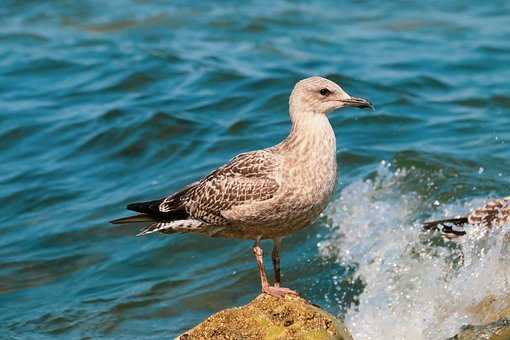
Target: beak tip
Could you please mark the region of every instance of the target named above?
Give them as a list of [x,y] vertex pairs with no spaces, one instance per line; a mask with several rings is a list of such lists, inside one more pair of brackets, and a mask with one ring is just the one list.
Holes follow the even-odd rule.
[[362,105],[359,106],[362,108],[366,108],[372,111],[375,111],[375,107],[372,102],[368,100],[363,98],[359,98],[359,99],[362,104]]
[[367,108],[373,111],[375,111],[375,107],[371,102],[366,99],[362,98],[352,97],[348,100],[347,100],[343,102],[347,104],[347,106],[350,106],[360,108]]

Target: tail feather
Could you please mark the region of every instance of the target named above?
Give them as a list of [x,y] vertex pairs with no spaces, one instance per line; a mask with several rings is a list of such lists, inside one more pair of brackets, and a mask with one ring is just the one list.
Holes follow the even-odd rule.
[[465,235],[467,233],[463,229],[466,224],[468,224],[468,217],[458,217],[460,218],[455,218],[424,222],[422,227],[426,230],[436,231],[437,230],[441,232],[445,236],[449,238],[454,238]]
[[[140,232],[135,236],[142,236],[154,233],[155,232],[161,231],[167,228],[164,226],[168,223],[156,222],[158,223],[154,223],[140,230]],[[166,233],[170,233],[171,229]]]
[[137,223],[141,223],[154,222],[154,218],[149,215],[145,214],[137,214],[139,215],[135,215],[127,217],[117,219],[110,221],[110,223],[115,224],[124,224]]
[[159,212],[158,208],[161,203],[164,200],[161,199],[157,200],[142,202],[131,203],[127,205],[127,209],[133,211],[141,213],[149,214],[153,214]]
[[198,232],[203,224],[203,222],[199,220],[180,220],[165,222],[156,222],[142,229],[136,236],[142,236],[156,232],[161,232],[167,234],[179,233]]
[[127,209],[136,212],[153,216],[154,220],[163,221],[179,220],[188,218],[190,216],[182,205],[176,205],[169,209],[164,211],[160,209],[161,203],[165,200],[161,199],[158,200],[143,202],[132,203],[127,206]]
[[132,203],[127,206],[127,209],[139,213],[136,215],[117,219],[110,222],[116,224],[143,223],[149,223],[149,225],[142,229],[137,236],[140,236],[156,232],[160,232],[169,234],[179,232],[195,232],[198,227],[203,223],[200,221],[191,219],[185,208],[178,199],[179,192],[173,196],[173,204],[162,209],[161,204],[167,199],[162,199],[150,201]]

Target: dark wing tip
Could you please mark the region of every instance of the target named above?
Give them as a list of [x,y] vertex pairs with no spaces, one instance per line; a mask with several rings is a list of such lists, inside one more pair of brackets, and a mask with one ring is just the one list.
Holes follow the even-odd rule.
[[440,231],[445,237],[450,238],[454,238],[465,235],[466,231],[460,229],[465,227],[463,226],[468,223],[468,217],[459,217],[461,218],[456,218],[440,220],[424,222],[422,225],[424,230],[433,231]]
[[112,224],[123,224],[136,223],[140,223],[153,222],[154,220],[152,217],[146,214],[140,214],[132,216],[116,219],[109,222]]
[[150,214],[155,214],[159,213],[159,206],[163,201],[163,199],[158,199],[160,200],[156,200],[144,202],[140,202],[132,203],[127,205],[127,209],[133,211],[141,213]]
[[423,222],[422,225],[423,229],[428,230],[436,230],[439,223],[438,221],[426,221],[428,222]]

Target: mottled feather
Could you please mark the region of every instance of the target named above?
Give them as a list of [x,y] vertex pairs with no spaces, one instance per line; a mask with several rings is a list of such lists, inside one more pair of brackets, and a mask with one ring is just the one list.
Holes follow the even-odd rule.
[[160,205],[160,211],[171,210],[176,203],[184,206],[189,215],[196,219],[200,219],[210,224],[221,225],[228,224],[228,220],[220,213],[235,206],[265,200],[272,198],[279,188],[276,174],[280,165],[279,158],[267,150],[239,154],[227,164],[219,168],[197,183],[187,188],[183,192],[165,199]]
[[[147,213],[149,209],[153,214],[163,218],[163,222],[155,223],[142,230],[139,235],[145,235],[156,231],[165,232],[193,232],[198,227],[205,224],[216,227],[203,229],[205,233],[218,233],[218,227],[230,225],[229,219],[224,216],[222,212],[241,205],[264,201],[272,198],[280,186],[277,180],[277,175],[281,164],[280,158],[269,149],[258,151],[240,154],[227,163],[199,181],[192,184],[180,191],[162,200],[152,201],[147,204],[142,203],[129,205],[132,210]],[[184,223],[169,223],[165,222],[165,216],[171,217],[180,211],[180,218],[184,210],[194,228],[187,228],[177,227]],[[201,225],[195,222],[202,221]]]
[[[343,106],[370,107],[368,101],[350,96],[338,85],[326,79],[318,77],[311,77],[297,83],[292,92],[289,101],[289,112],[292,124],[291,130],[287,138],[275,146],[266,149],[241,154],[207,176],[176,193],[160,200],[130,204],[128,209],[153,217],[155,222],[141,232],[145,234],[157,231],[166,233],[181,232],[196,232],[210,235],[246,239],[279,238],[305,227],[318,218],[334,192],[337,180],[336,141],[334,132],[326,114]],[[323,89],[328,89],[325,95]]]
[[467,234],[464,229],[466,225],[480,226],[488,228],[503,226],[510,223],[510,197],[504,197],[506,198],[497,199],[489,201],[482,206],[474,210],[470,214],[461,217],[434,221],[426,222],[423,225],[425,229],[432,230],[440,230],[447,238],[453,238]]

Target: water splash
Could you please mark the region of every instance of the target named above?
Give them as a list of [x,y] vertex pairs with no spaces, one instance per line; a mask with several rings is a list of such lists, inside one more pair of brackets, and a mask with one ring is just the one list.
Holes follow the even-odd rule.
[[[373,179],[356,181],[343,190],[340,198],[329,207],[328,215],[331,219],[331,233],[326,240],[319,244],[319,250],[324,257],[333,258],[341,265],[356,267],[355,278],[362,281],[364,286],[357,303],[348,308],[345,319],[355,339],[439,339],[453,336],[463,324],[483,322],[484,315],[477,313],[477,306],[488,301],[498,301],[509,293],[508,264],[503,255],[507,252],[504,240],[507,228],[487,232],[473,227],[462,240],[454,242],[442,240],[440,236],[422,232],[420,224],[416,220],[421,213],[420,207],[425,205],[421,197],[413,192],[406,192],[404,185],[411,172],[406,170],[392,170],[390,165],[382,163]],[[485,199],[475,199],[468,202],[460,202],[439,206],[440,214],[433,216],[439,218],[462,213],[481,203]],[[492,308],[501,309],[506,306],[500,305]]]

